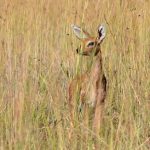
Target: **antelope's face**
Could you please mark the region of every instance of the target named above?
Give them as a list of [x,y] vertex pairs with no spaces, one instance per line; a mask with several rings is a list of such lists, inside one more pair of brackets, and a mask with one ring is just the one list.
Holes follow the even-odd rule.
[[75,25],[72,25],[72,28],[74,32],[78,39],[80,39],[82,42],[82,44],[76,49],[77,53],[78,53],[82,55],[86,55],[88,56],[93,55],[97,55],[100,50],[100,46],[102,42],[105,37],[106,31],[105,32],[105,27],[101,25],[101,27],[100,25],[98,29],[98,33],[97,37],[94,37],[90,36],[90,34],[79,27]]

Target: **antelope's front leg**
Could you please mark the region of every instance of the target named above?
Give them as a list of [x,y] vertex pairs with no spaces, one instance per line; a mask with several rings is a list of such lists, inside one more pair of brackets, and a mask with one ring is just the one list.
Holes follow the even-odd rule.
[[102,89],[98,89],[97,94],[95,109],[94,117],[93,122],[93,130],[95,135],[94,136],[94,140],[95,148],[96,150],[100,149],[99,145],[100,145],[98,142],[99,133],[100,129],[103,119],[104,104],[105,96],[105,91]]

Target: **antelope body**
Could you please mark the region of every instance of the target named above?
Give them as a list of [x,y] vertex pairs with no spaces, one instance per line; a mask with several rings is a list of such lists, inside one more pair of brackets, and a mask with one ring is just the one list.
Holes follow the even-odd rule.
[[74,32],[78,39],[80,39],[82,43],[82,47],[81,47],[77,49],[77,53],[86,57],[89,62],[90,60],[91,65],[85,72],[84,74],[75,77],[71,82],[69,86],[69,106],[71,118],[71,121],[72,125],[74,124],[75,114],[78,109],[79,105],[83,106],[84,116],[88,115],[88,109],[91,108],[93,109],[92,122],[92,127],[94,134],[98,136],[99,134],[100,127],[102,120],[104,105],[106,93],[106,79],[103,71],[101,50],[100,46],[102,42],[105,37],[105,27],[101,25],[101,26],[98,27],[98,36],[96,37],[91,37],[90,34],[79,27],[75,25],[71,25]]

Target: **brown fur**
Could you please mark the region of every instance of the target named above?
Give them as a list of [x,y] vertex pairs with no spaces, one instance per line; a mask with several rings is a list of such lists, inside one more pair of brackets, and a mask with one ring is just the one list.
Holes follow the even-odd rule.
[[[103,112],[105,99],[106,93],[106,79],[103,71],[102,64],[102,59],[100,45],[102,43],[97,44],[97,38],[91,38],[91,37],[84,40],[82,40],[83,44],[83,48],[82,54],[85,55],[89,55],[89,59],[92,63],[91,67],[83,74],[79,76],[76,76],[71,82],[69,86],[69,105],[71,121],[71,125],[73,128],[74,124],[75,116],[78,106],[80,103],[86,106],[84,107],[83,108],[84,116],[83,116],[86,123],[85,123],[88,128],[87,121],[88,123],[87,117],[89,120],[87,109],[92,106],[93,111],[92,131],[93,129],[94,134],[95,148],[99,150],[99,145],[96,139],[99,135],[100,127],[102,123]],[[93,41],[95,42],[95,46],[91,48],[87,47],[86,46],[88,41]],[[90,55],[92,51],[95,51],[95,56],[90,56]],[[79,102],[77,102],[77,99],[79,99]]]

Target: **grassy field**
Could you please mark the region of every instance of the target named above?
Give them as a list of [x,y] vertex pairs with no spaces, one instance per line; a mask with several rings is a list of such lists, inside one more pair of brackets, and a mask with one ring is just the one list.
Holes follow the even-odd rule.
[[[98,24],[104,23],[107,28],[107,34],[102,46],[103,66],[108,82],[108,92],[105,106],[104,123],[101,130],[99,138],[100,144],[102,150],[150,150],[150,1],[146,0],[54,0],[0,0],[0,149],[5,150],[13,149],[18,150],[23,149],[30,150],[42,150],[46,149],[51,150],[66,150],[79,149],[75,146],[79,144],[82,150],[82,145],[87,144],[89,150],[92,150],[92,140],[84,144],[84,140],[72,139],[74,144],[70,145],[68,138],[69,130],[69,114],[67,102],[67,88],[69,81],[75,76],[76,71],[79,67],[78,62],[79,57],[74,50],[80,43],[73,34],[70,25],[73,23],[83,27],[96,36]],[[75,127],[74,132],[80,134],[80,130]],[[80,127],[80,121],[76,124]],[[91,131],[89,128],[89,135]]]

